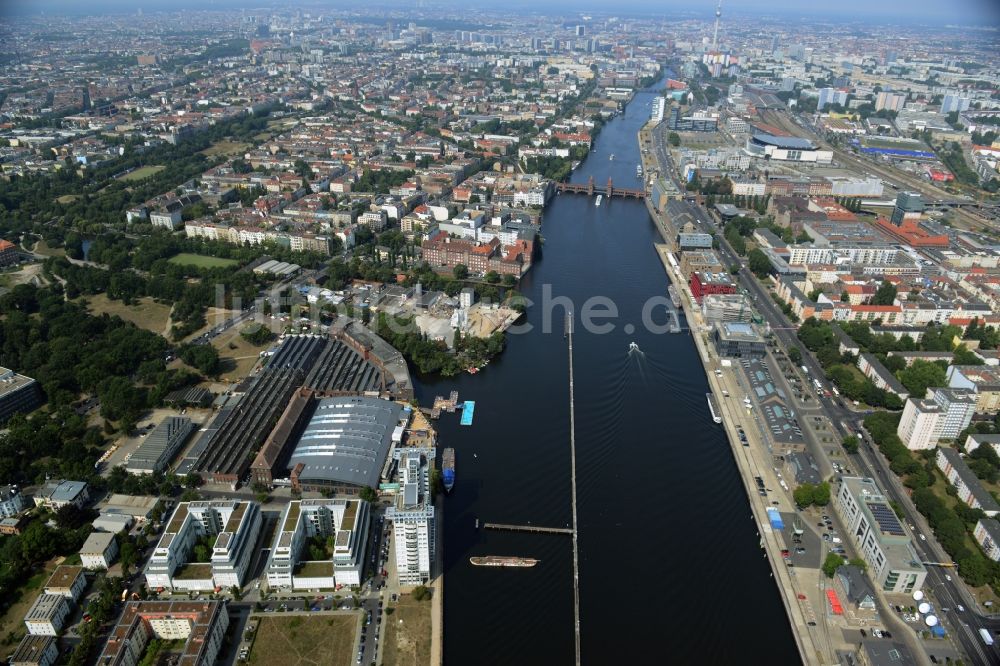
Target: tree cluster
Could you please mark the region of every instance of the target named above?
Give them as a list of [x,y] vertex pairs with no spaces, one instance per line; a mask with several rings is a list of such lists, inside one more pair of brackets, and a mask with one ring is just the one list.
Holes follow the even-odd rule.
[[139,328],[116,317],[91,315],[82,303],[66,302],[59,285],[42,289],[29,285],[21,285],[0,298],[0,313],[6,315],[0,323],[0,364],[32,377],[38,381],[54,410],[67,406],[82,393],[94,394],[101,400],[101,413],[106,419],[132,422],[149,405],[158,404],[166,393],[190,382],[191,376],[166,369],[164,359],[168,343],[159,335]]
[[861,375],[854,367],[855,359],[851,354],[841,354],[839,350],[839,342],[834,333],[830,324],[811,317],[799,326],[798,337],[806,348],[813,352],[828,377],[845,397],[872,405],[886,407],[890,409],[899,409],[903,406],[899,397],[875,386],[871,380]]
[[830,501],[830,485],[826,482],[822,482],[817,484],[802,483],[793,491],[793,496],[797,505],[804,508],[811,506],[827,506]]
[[353,191],[364,192],[372,192],[380,194],[388,194],[390,189],[401,185],[407,182],[415,173],[411,170],[373,170],[365,168]]
[[45,562],[58,555],[71,555],[77,552],[91,531],[91,526],[87,525],[74,529],[55,529],[47,526],[44,520],[34,519],[27,525],[20,535],[0,536],[0,612],[4,612],[21,598],[25,592],[20,589],[23,583],[29,579],[37,568]]

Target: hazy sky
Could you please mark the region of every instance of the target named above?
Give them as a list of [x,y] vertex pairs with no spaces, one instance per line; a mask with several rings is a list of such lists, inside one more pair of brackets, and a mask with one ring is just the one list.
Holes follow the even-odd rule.
[[[822,2],[806,0],[723,0],[723,16],[754,14],[812,16],[835,16],[860,19],[866,18],[904,22],[941,21],[1000,28],[1000,0],[837,0]],[[354,0],[337,0],[326,2],[314,0],[275,2],[258,0],[0,0],[0,13],[35,13],[41,11],[53,13],[75,13],[130,12],[139,7],[152,11],[188,8],[226,8],[300,5],[304,8],[358,7]],[[509,0],[504,6],[556,13],[575,10],[608,12],[698,15],[703,12],[710,20],[716,0],[619,0],[609,5],[605,0],[549,0],[541,8],[536,0]],[[496,7],[494,0],[427,0],[424,5],[429,9],[437,5],[444,9],[453,5],[458,12],[469,5]],[[369,6],[402,9],[416,5],[412,0],[374,0]]]

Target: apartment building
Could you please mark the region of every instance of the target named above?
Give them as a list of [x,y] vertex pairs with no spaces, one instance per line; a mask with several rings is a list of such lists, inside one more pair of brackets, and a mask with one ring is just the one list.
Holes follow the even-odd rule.
[[427,456],[418,451],[403,451],[399,461],[399,490],[394,503],[386,512],[386,518],[392,522],[398,582],[402,586],[413,586],[426,583],[430,580],[431,568],[435,555],[436,544],[434,507],[430,499],[429,474],[429,461]]
[[981,484],[976,476],[968,466],[957,450],[947,447],[940,447],[937,452],[936,463],[947,479],[957,491],[957,496],[965,503],[972,508],[982,510],[988,517],[993,518],[1000,512],[1000,505]]
[[96,663],[102,666],[136,666],[141,660],[148,644],[154,638],[166,641],[177,641],[183,643],[176,663],[186,666],[213,666],[222,648],[230,617],[223,601],[132,601],[127,603]]
[[846,533],[851,535],[868,566],[869,572],[874,582],[885,592],[907,594],[922,587],[927,573],[891,506],[872,478],[843,477],[836,498],[835,507],[847,527]]
[[947,375],[948,385],[953,388],[963,388],[975,391],[976,397],[976,405],[975,412],[980,413],[995,413],[1000,410],[1000,366],[991,366],[987,365],[979,366],[957,365],[948,368]]
[[106,532],[92,532],[84,543],[79,552],[83,566],[90,569],[108,569],[115,560],[119,549],[116,541],[115,534]]
[[58,636],[64,627],[71,610],[70,604],[64,596],[44,593],[38,596],[25,616],[24,621],[29,635]]
[[[216,500],[179,503],[171,517],[146,567],[145,576],[149,589],[192,590],[208,591],[216,587],[227,589],[244,584],[254,553],[254,547],[261,527],[262,519],[258,503],[249,501]],[[210,546],[210,557],[199,562],[193,560]]]
[[975,412],[976,404],[975,392],[968,389],[957,389],[942,387],[928,388],[927,397],[933,399],[941,408],[941,415],[938,421],[938,439],[954,439],[969,426]]
[[329,256],[333,248],[330,237],[299,231],[279,231],[254,227],[232,226],[207,222],[187,222],[184,228],[186,237],[225,242],[236,245],[258,245],[267,242],[274,242],[297,251],[313,251]]
[[1000,562],[1000,522],[993,518],[983,518],[978,521],[974,529],[973,535],[975,540],[981,547],[985,555],[995,562]]
[[80,566],[61,565],[56,568],[49,578],[44,589],[44,593],[62,596],[73,602],[79,601],[87,585],[84,568]]
[[374,211],[367,211],[361,214],[358,220],[358,224],[369,228],[374,232],[381,232],[386,228],[388,221],[388,215],[386,211],[381,209]]
[[25,502],[23,494],[17,486],[10,485],[0,487],[0,518],[9,518],[15,516],[25,509]]
[[875,110],[878,111],[884,109],[892,111],[901,111],[904,107],[907,95],[883,91],[877,94],[875,104]]
[[934,400],[910,398],[906,401],[901,419],[897,429],[897,434],[909,450],[926,450],[934,448],[938,442],[938,422],[941,417],[941,408]]
[[89,501],[89,485],[83,481],[53,480],[47,482],[33,494],[35,506],[47,507],[55,511],[69,504],[82,509]]
[[872,380],[876,387],[897,395],[900,399],[905,400],[909,397],[909,393],[906,389],[895,377],[873,354],[867,352],[859,354],[857,364],[860,371],[868,378]]
[[899,253],[897,248],[888,246],[880,247],[827,247],[808,245],[791,245],[787,248],[789,252],[788,263],[792,265],[815,264],[823,264],[827,265],[848,263],[860,265],[885,265],[894,263]]
[[1000,434],[984,434],[974,433],[968,435],[964,444],[965,452],[970,453],[982,445],[988,445],[993,447],[994,451],[1000,456]]
[[[370,504],[362,500],[330,499],[311,499],[289,503],[280,520],[281,529],[276,533],[267,567],[268,587],[297,590],[320,589],[333,589],[338,585],[353,586],[360,585],[370,523]],[[333,546],[328,558],[313,560],[309,546],[310,542],[327,542],[331,536]]]
[[51,666],[56,663],[59,653],[56,639],[51,636],[33,635],[29,634],[23,637],[14,653],[10,657],[9,666]]

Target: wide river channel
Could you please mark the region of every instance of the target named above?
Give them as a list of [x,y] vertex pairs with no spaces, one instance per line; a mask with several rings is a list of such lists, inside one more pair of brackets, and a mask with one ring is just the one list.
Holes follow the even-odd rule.
[[[543,215],[544,252],[520,286],[532,303],[526,319],[530,332],[509,335],[507,349],[478,375],[416,382],[421,405],[453,390],[476,403],[474,424],[461,427],[457,414],[443,414],[438,423],[440,445],[456,448],[457,483],[445,506],[445,661],[450,665],[573,664],[574,654],[571,536],[476,530],[476,521],[565,527],[571,524],[568,363],[562,306],[544,300],[569,299],[576,317],[574,352],[582,653],[583,664],[794,664],[800,661],[724,431],[711,420],[706,401],[707,381],[690,334],[651,332],[641,322],[646,300],[667,295],[668,280],[652,244],[661,241],[642,201],[615,199],[596,206],[594,197],[568,194],[555,196]],[[654,93],[639,92],[624,112],[604,126],[589,156],[573,175],[573,182],[613,180],[618,187],[639,188],[637,132],[649,116]],[[586,331],[579,318],[586,301],[595,296],[611,299],[618,311],[610,332]],[[473,555],[508,555],[538,558],[541,563],[530,569],[481,568],[468,563]],[[665,308],[658,307],[653,318],[662,323]],[[641,351],[628,351],[633,340]]]

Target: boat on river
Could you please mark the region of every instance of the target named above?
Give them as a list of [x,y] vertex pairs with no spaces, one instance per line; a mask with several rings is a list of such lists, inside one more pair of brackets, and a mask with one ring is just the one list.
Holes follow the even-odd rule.
[[675,286],[671,284],[668,287],[668,294],[674,307],[677,308],[681,307],[681,302],[680,297]]
[[530,558],[499,556],[486,556],[484,557],[470,557],[470,562],[475,566],[514,568],[527,568],[534,567],[540,560]]
[[706,396],[713,421],[718,424],[722,423],[721,411],[713,395],[710,391]]
[[603,200],[603,195],[598,195],[596,200],[595,202],[595,206],[599,207],[601,204]]
[[455,482],[455,452],[454,448],[444,448],[442,455],[442,479],[444,488],[447,493],[450,493],[454,486]]

